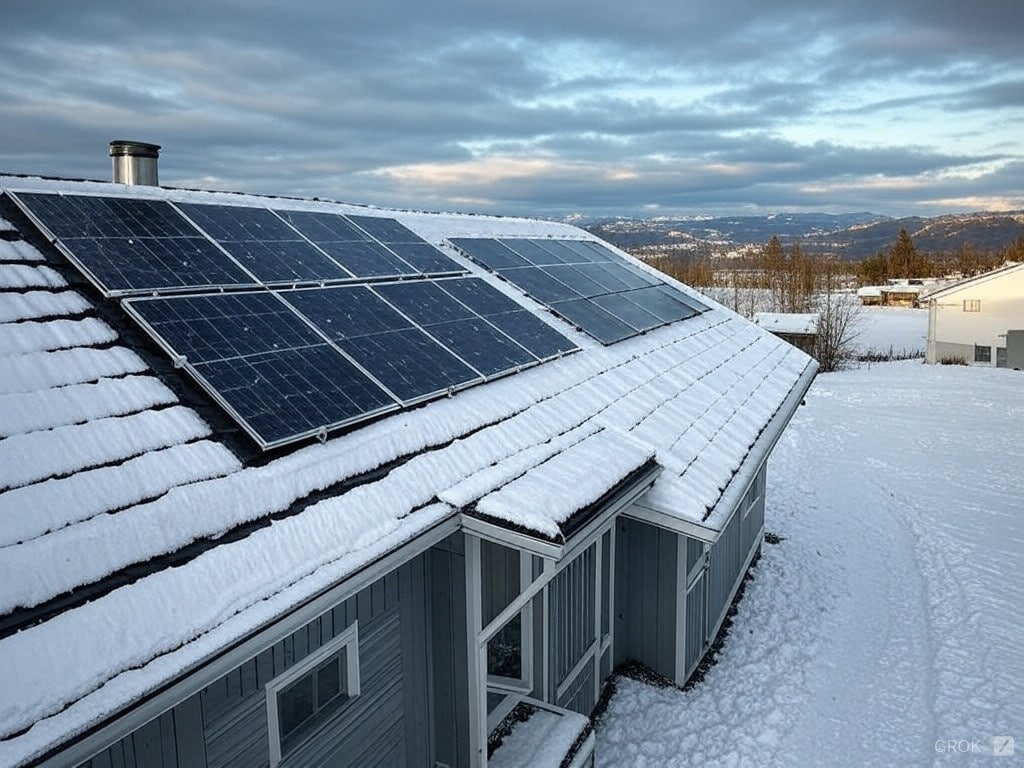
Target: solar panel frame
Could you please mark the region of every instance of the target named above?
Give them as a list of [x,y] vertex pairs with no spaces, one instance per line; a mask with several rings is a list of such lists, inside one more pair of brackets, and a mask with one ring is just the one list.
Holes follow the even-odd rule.
[[521,256],[498,240],[491,238],[449,238],[448,242],[469,258],[484,267],[492,271],[496,271],[504,268],[530,266],[529,262]]
[[569,322],[583,330],[603,344],[608,345],[633,337],[638,332],[633,327],[586,299],[577,299],[555,303],[551,308]]
[[501,270],[497,271],[500,276],[519,288],[537,301],[549,305],[554,302],[584,297],[581,294],[540,267],[533,266]]
[[[365,285],[350,285],[280,292],[280,297],[407,405],[460,389],[482,381],[482,374],[441,344]],[[346,328],[333,320],[340,315],[351,325]]]
[[[259,281],[183,217],[168,201],[91,195],[67,195],[45,192],[13,191],[9,194],[19,207],[104,296],[115,297],[161,292],[180,292],[200,289],[247,288],[258,287]],[[57,208],[76,217],[62,228]]]
[[466,270],[444,253],[395,219],[386,217],[375,217],[349,214],[347,218],[406,262],[415,270],[414,274],[436,276],[465,273]]
[[[299,315],[273,291],[227,293],[127,298],[121,303],[138,324],[211,395],[264,450],[362,421],[398,409],[398,398]],[[271,379],[299,384],[315,380],[317,384],[293,391],[264,391]],[[275,399],[274,416],[262,416],[262,411],[244,412],[247,405]],[[298,400],[316,404],[320,418],[296,411],[291,406]],[[280,422],[285,411],[298,427],[291,430],[267,425]],[[241,372],[262,371],[267,375],[251,380],[246,390]],[[280,326],[270,331],[259,319],[272,317]],[[210,341],[211,327],[220,338]],[[247,335],[241,339],[237,333],[240,327]],[[225,323],[225,328],[218,328],[218,321]]]
[[336,261],[312,243],[271,209],[252,206],[228,206],[205,203],[183,202],[175,204],[184,216],[240,263],[264,285],[270,286],[350,280],[356,277]]
[[559,258],[552,252],[544,248],[539,241],[527,238],[503,238],[498,241],[512,250],[532,265],[537,266],[546,266],[566,263],[564,259]]

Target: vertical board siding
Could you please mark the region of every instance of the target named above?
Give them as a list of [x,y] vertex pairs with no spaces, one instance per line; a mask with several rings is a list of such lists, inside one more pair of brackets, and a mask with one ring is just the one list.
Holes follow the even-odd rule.
[[708,638],[706,632],[705,608],[706,604],[706,574],[700,574],[686,593],[685,652],[685,668],[687,676],[691,673],[702,656],[705,650]]
[[645,523],[630,519],[621,519],[617,524],[615,566],[615,646],[614,665],[633,659],[670,678],[675,678],[676,605],[677,575],[678,536]]
[[591,545],[556,576],[549,587],[551,662],[551,674],[555,686],[561,685],[566,676],[583,656],[595,639],[596,581],[596,545]]
[[712,636],[722,616],[727,608],[731,591],[737,580],[742,565],[740,535],[741,514],[737,512],[722,531],[719,538],[711,547],[709,562],[708,601],[707,619],[708,625],[708,637]]
[[432,647],[438,650],[430,657],[433,685],[431,704],[434,715],[433,740],[433,757],[439,763],[451,766],[461,766],[469,764],[469,732],[468,659],[466,633],[467,612],[466,608],[465,563],[461,548],[463,538],[461,533],[426,553],[429,576],[428,608],[431,617],[430,636]]
[[596,703],[594,680],[594,665],[586,663],[563,694],[556,702],[557,706],[589,716]]

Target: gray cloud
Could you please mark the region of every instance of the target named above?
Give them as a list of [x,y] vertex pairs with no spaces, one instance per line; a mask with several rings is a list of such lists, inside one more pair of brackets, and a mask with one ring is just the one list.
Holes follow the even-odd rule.
[[725,0],[703,8],[656,0],[640,3],[442,0],[421,6],[387,0],[372,4],[244,2],[31,2],[12,0],[5,8],[5,33],[0,40],[0,171],[106,178],[105,144],[111,138],[135,138],[164,144],[161,179],[170,184],[317,196],[387,205],[553,215],[567,212],[632,213],[649,209],[678,212],[809,208],[931,213],[981,206],[1024,206],[1018,126],[1024,114],[1024,46],[1019,46],[1019,11],[1003,0],[976,0],[967,8],[958,0],[871,0],[822,9],[818,0]]

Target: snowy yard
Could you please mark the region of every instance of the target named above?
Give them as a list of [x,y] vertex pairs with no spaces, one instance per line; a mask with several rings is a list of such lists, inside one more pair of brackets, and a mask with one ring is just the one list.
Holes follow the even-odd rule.
[[[776,450],[770,467],[766,530],[784,538],[779,544],[766,544],[720,657],[703,682],[686,693],[622,680],[598,729],[598,765],[643,768],[670,766],[926,766],[1017,765],[1024,761],[1024,510],[1020,478],[1024,460],[1024,373],[984,368],[930,366],[908,360],[819,376]],[[993,756],[993,737],[1016,737],[1016,757]]]

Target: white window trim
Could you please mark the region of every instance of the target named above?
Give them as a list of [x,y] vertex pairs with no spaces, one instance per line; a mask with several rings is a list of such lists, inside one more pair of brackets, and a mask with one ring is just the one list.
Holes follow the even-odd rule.
[[358,627],[358,619],[342,632],[323,646],[290,668],[268,682],[265,687],[270,759],[271,768],[278,766],[282,759],[281,739],[278,714],[278,694],[290,684],[311,672],[325,660],[337,654],[344,648],[349,648],[346,657],[346,669],[347,679],[346,694],[350,699],[360,695]]

